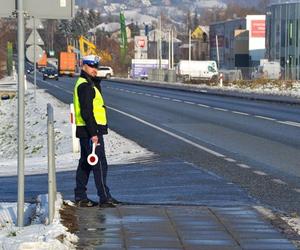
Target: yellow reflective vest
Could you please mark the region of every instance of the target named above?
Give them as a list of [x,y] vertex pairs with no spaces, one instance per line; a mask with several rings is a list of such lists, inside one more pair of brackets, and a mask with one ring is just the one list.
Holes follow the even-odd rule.
[[[106,111],[104,105],[104,101],[101,94],[99,90],[94,86],[95,96],[93,100],[93,112],[95,120],[98,125],[105,125],[107,124]],[[75,113],[75,122],[77,126],[86,126],[86,124],[81,115],[81,111],[79,99],[78,94],[78,87],[82,84],[87,84],[87,80],[85,78],[79,77],[75,85],[74,90],[73,100]]]

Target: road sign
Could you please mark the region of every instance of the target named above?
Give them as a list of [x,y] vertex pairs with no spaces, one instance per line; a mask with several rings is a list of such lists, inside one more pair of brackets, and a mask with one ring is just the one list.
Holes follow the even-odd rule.
[[[74,4],[75,0],[24,0],[24,10],[29,16],[33,16],[37,18],[50,19],[70,19],[74,17]],[[12,17],[12,13],[16,11],[16,4],[14,0],[0,0],[0,17]]]
[[[26,28],[30,29],[34,29],[34,18],[31,18],[27,20],[26,23]],[[35,25],[36,29],[44,29],[44,27],[40,19],[35,18]]]
[[24,0],[24,8],[25,12],[27,12],[29,16],[33,16],[37,18],[46,19],[70,19],[74,17],[74,0]]
[[15,11],[15,1],[1,0],[0,1],[0,7],[1,5],[0,12],[0,17],[11,17],[13,12]]
[[[34,41],[36,45],[44,45],[44,43],[42,39],[37,31],[36,29],[36,31],[32,31],[28,38],[26,42],[26,45],[33,45],[34,43]],[[35,42],[34,40],[34,35],[35,36]]]
[[[40,46],[36,45],[37,46],[32,45],[30,46],[26,49],[26,56],[29,61],[33,63],[35,62],[33,61],[37,61],[36,62],[42,57],[44,52],[43,53],[43,49]],[[36,58],[35,58],[36,60],[34,60],[34,46],[35,48],[35,52]]]

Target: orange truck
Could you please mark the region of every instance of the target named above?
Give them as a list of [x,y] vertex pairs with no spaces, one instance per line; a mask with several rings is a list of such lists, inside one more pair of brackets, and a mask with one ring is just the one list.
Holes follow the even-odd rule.
[[74,76],[76,71],[76,54],[73,52],[60,52],[58,62],[58,72],[60,76],[63,75],[65,75]]
[[47,67],[47,55],[44,51],[42,57],[38,60],[37,64],[37,68],[42,68]]

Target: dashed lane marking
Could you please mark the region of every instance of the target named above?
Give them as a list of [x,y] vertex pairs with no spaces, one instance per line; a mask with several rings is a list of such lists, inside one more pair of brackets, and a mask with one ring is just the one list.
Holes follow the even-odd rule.
[[251,167],[245,164],[237,164],[237,166],[238,166],[245,169],[251,169]]
[[279,179],[272,179],[272,181],[278,184],[285,185],[287,185],[287,183]]
[[267,120],[272,121],[276,121],[276,119],[268,117],[257,115],[254,116],[254,117]]
[[300,189],[296,189],[298,188],[295,189],[293,190],[297,192],[300,193]]
[[241,115],[249,116],[250,114],[242,112],[236,111],[230,111],[233,113]]
[[231,158],[225,158],[226,161],[231,162],[235,162],[237,161]]
[[170,98],[165,97],[161,98],[165,100],[170,100]]
[[202,104],[197,104],[198,106],[206,108],[210,108],[210,106]]
[[214,108],[215,110],[228,112],[228,110],[227,109],[219,108]]
[[194,102],[184,101],[184,103],[194,105],[196,104]]
[[254,171],[252,172],[258,175],[265,176],[269,175],[267,173],[260,171]]
[[181,102],[183,102],[181,100],[177,99],[171,99],[172,101]]
[[300,127],[300,123],[289,121],[276,121],[279,123],[292,126],[296,127]]

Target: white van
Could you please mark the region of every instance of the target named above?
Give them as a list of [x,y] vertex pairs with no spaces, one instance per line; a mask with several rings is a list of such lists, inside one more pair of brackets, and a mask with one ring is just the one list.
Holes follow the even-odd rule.
[[190,60],[192,61],[186,60],[180,60],[176,67],[176,72],[177,76],[185,80],[190,79],[211,80],[218,79],[218,72],[217,63],[214,61],[196,61]]

